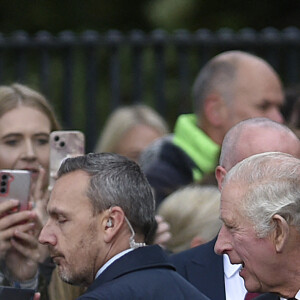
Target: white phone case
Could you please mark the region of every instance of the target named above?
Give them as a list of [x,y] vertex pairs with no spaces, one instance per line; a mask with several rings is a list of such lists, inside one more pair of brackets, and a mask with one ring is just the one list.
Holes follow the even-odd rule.
[[49,190],[52,190],[56,179],[58,170],[61,164],[66,158],[70,157],[74,157],[79,155],[83,155],[85,150],[85,141],[84,134],[80,131],[53,131],[50,135],[50,156],[49,179]]

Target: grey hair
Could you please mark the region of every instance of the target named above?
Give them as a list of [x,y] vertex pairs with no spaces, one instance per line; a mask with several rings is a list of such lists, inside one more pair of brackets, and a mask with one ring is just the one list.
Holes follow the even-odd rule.
[[67,159],[63,162],[58,172],[58,178],[66,174],[77,170],[81,170],[87,173],[90,177],[90,185],[87,191],[87,195],[93,206],[96,214],[112,207],[117,206],[121,207],[136,232],[141,233],[145,236],[145,243],[151,243],[153,239],[157,224],[155,218],[155,202],[152,190],[145,176],[138,165],[134,162],[120,155],[109,153],[91,153],[86,155]]
[[294,225],[300,232],[300,159],[294,157],[288,154],[277,152],[267,152],[254,155],[242,161],[232,168],[225,177],[224,186],[228,183],[236,183],[244,189],[243,199],[241,208],[245,216],[249,218],[255,225],[255,229],[258,237],[266,237],[275,227],[272,217],[277,214],[283,217],[290,225]]
[[242,121],[232,127],[226,134],[222,143],[221,154],[220,153],[219,165],[223,167],[228,171],[238,162],[238,155],[237,151],[239,150],[237,146],[239,143],[241,137],[245,131],[249,128],[257,128],[258,130],[264,128],[269,128],[286,134],[297,140],[296,136],[291,129],[284,125],[271,120],[267,118],[258,117]]

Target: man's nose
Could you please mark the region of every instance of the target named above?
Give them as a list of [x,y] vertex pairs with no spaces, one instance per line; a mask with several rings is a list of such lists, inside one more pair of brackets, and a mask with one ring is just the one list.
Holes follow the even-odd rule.
[[227,236],[228,236],[227,230],[225,226],[226,225],[222,225],[220,232],[219,232],[217,240],[215,244],[214,250],[216,254],[220,255],[224,254],[228,251],[232,249],[232,247],[230,241]]
[[46,245],[50,245],[55,246],[57,241],[55,236],[51,231],[50,226],[47,222],[41,231],[38,239],[40,244]]

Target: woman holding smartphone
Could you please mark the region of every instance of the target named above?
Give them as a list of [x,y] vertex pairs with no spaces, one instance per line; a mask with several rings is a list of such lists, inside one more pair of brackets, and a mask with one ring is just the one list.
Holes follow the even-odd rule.
[[[36,288],[38,283],[38,289],[41,293],[41,300],[47,299],[54,300],[60,299],[69,300],[77,298],[82,292],[82,288],[71,286],[61,281],[56,272],[52,273],[54,266],[48,256],[48,251],[46,247],[39,244],[37,239],[41,228],[47,217],[46,206],[49,196],[48,188],[49,158],[50,147],[49,142],[49,136],[52,131],[59,130],[60,126],[49,103],[41,94],[21,84],[14,84],[10,86],[0,86],[0,169],[14,169],[29,170],[31,174],[31,193],[30,198],[34,208],[7,215],[9,211],[17,207],[19,203],[17,199],[0,202],[0,285],[7,285],[31,288]],[[38,279],[38,270],[40,275]]]
[[8,169],[29,170],[31,174],[31,193],[30,198],[33,203],[34,209],[26,210],[12,213],[8,212],[18,207],[20,203],[18,199],[0,201],[0,284],[28,288],[37,288],[38,282],[44,286],[41,291],[41,299],[47,299],[47,282],[38,280],[38,263],[44,262],[48,255],[47,249],[40,247],[37,238],[46,214],[47,187],[48,183],[49,148],[49,133],[60,128],[52,109],[44,97],[35,91],[25,86],[18,84],[14,84],[10,86],[0,86],[0,169]]

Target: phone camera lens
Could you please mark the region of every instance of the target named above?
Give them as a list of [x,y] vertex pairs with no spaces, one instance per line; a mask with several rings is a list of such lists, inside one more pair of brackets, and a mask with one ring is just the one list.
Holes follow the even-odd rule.
[[54,141],[57,141],[55,142],[59,141],[60,137],[59,136],[55,136],[54,139]]
[[2,180],[1,182],[1,186],[5,186],[6,185],[6,181]]
[[2,194],[5,194],[6,192],[6,188],[4,187],[3,186],[0,190],[1,195]]
[[3,174],[2,176],[2,180],[5,180],[6,181],[8,177],[6,174]]
[[60,147],[64,148],[63,147],[65,146],[65,142],[61,141],[63,142],[60,142],[59,146],[60,144]]

